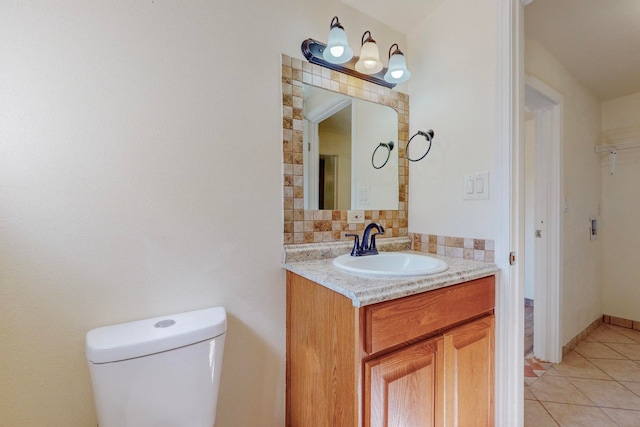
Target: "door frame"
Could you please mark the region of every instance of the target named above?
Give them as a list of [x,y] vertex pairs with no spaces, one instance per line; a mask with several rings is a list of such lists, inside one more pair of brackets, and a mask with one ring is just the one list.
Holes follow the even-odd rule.
[[319,167],[318,162],[319,158],[318,123],[320,122],[303,119],[303,164],[305,168],[303,175],[304,179],[304,186],[305,204],[304,209],[313,210],[317,210],[319,205]]
[[[524,129],[524,6],[520,0],[495,0],[497,18],[496,45],[496,168],[496,218],[495,263],[500,269],[496,284],[496,331],[495,348],[496,378],[495,401],[495,425],[499,427],[513,427],[522,426],[524,421],[524,356],[524,270],[517,257],[524,251],[524,238],[519,230],[523,229],[524,181],[519,179],[519,174],[524,169],[521,143]],[[512,262],[512,252],[515,256]]]
[[[562,358],[560,308],[562,303],[560,288],[562,273],[562,219],[563,191],[562,168],[563,96],[536,78],[525,75],[525,106],[535,113],[536,178],[535,196],[537,207],[535,221],[544,234],[542,240],[536,243],[534,251],[534,274],[535,278],[534,301],[534,355],[539,359],[559,364]],[[518,178],[525,180],[523,174]]]
[[[496,326],[496,360],[495,425],[499,427],[523,426],[524,420],[524,269],[524,263],[517,258],[524,253],[524,181],[521,177],[524,170],[524,95],[525,87],[524,64],[524,6],[532,0],[495,0],[497,18],[496,47],[497,76],[496,91],[496,231],[495,262],[501,271],[498,277],[496,289],[496,316],[499,320]],[[510,255],[515,253],[515,259]]]

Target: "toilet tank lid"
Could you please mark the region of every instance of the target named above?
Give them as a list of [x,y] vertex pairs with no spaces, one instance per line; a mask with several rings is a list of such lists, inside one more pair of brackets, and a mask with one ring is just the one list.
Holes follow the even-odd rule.
[[226,332],[226,313],[224,307],[214,307],[205,309],[141,320],[97,328],[88,332],[86,336],[86,354],[89,361],[93,363],[109,363],[153,354],[181,347],[214,338]]

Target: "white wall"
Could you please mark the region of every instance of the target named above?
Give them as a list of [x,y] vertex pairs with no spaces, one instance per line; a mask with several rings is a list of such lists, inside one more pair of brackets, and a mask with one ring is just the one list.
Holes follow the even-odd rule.
[[[604,269],[603,288],[603,313],[631,320],[640,321],[640,267],[637,256],[640,252],[640,227],[637,222],[640,217],[640,148],[625,150],[618,150],[614,176],[609,173],[609,155],[605,153],[602,160],[602,222],[600,230],[603,243],[603,265]],[[602,103],[602,130],[604,134],[617,134],[629,136],[636,141],[640,141],[640,93],[607,101]]]
[[600,127],[600,102],[582,85],[550,54],[535,41],[525,40],[525,73],[543,82],[564,96],[562,152],[563,162],[561,166],[563,170],[562,176],[567,209],[563,216],[562,244],[563,248],[562,258],[563,274],[561,279],[562,297],[561,317],[562,321],[561,337],[563,345],[574,337],[602,314],[602,239],[591,241],[589,233],[589,218],[593,215],[598,216],[601,196],[600,169],[600,160],[593,147],[599,143]]
[[309,36],[325,41],[331,17],[339,15],[353,42],[369,28],[381,46],[406,43],[406,38],[335,0],[325,2],[273,0],[266,2],[234,0],[176,2],[165,0],[140,2],[44,1],[0,3],[0,325],[0,426],[92,426],[96,424],[84,351],[84,334],[92,328],[157,315],[219,305],[227,307],[229,320],[217,427],[281,426],[284,422],[285,278],[281,267],[282,215],[281,53],[301,58],[300,43]]
[[[408,34],[409,45],[408,56],[411,60],[412,77],[409,83],[410,105],[410,136],[419,130],[433,129],[435,133],[432,150],[426,158],[410,165],[409,184],[409,216],[411,232],[438,235],[494,239],[496,204],[493,179],[496,137],[496,110],[495,95],[497,78],[496,53],[496,3],[491,0],[468,1],[460,0],[448,0],[438,7],[414,30]],[[489,171],[490,200],[466,201],[462,199],[464,174]],[[425,147],[424,138],[417,136],[411,144],[412,148]],[[415,154],[411,156],[418,157],[423,153]]]
[[[530,299],[534,299],[535,293],[534,271],[535,215],[535,159],[536,155],[535,134],[535,117],[527,118],[525,121],[524,144],[525,148],[525,190],[524,194],[525,200],[525,248],[524,253],[525,257],[524,264],[524,297]],[[532,112],[531,116],[535,116]]]

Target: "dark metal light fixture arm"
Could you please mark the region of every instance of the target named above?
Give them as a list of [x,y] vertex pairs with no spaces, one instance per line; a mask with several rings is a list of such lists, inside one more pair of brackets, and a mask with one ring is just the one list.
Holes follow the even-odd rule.
[[389,88],[395,87],[396,83],[390,83],[384,80],[384,76],[388,68],[384,67],[380,72],[373,74],[362,74],[355,70],[355,65],[359,58],[355,56],[348,62],[341,64],[335,64],[325,61],[323,57],[323,52],[327,45],[310,38],[303,41],[301,48],[303,54],[308,61],[314,64],[318,65],[373,83]]

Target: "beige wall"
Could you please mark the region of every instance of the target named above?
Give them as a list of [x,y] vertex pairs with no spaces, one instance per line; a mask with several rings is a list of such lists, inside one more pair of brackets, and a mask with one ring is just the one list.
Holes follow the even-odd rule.
[[[491,0],[472,1],[448,0],[438,7],[415,29],[409,33],[409,56],[412,60],[412,77],[409,83],[410,107],[410,134],[431,129],[435,131],[432,150],[426,158],[410,165],[409,184],[409,209],[410,231],[416,233],[477,238],[495,239],[495,221],[497,209],[493,178],[495,169],[494,161],[496,153],[496,84],[497,80],[496,37],[496,3]],[[463,201],[463,175],[489,170],[490,196],[488,200]],[[416,147],[425,140],[417,136],[411,145]]]
[[70,1],[3,2],[0,6],[0,363],[0,426],[92,427],[96,424],[84,351],[84,333],[95,327],[157,315],[220,305],[228,309],[229,323],[217,427],[281,426],[284,422],[284,385],[285,317],[284,272],[280,266],[282,238],[282,163],[281,52],[300,58],[300,42],[309,36],[325,41],[332,15],[339,15],[353,43],[369,28],[381,46],[407,42],[404,37],[335,0],[325,2],[273,0],[266,2],[235,0],[175,2],[165,0],[130,2]]
[[525,73],[543,82],[564,96],[562,151],[563,160],[562,165],[563,192],[566,199],[567,211],[563,214],[562,245],[562,264],[563,272],[561,280],[562,296],[561,316],[562,322],[561,338],[563,345],[574,337],[602,314],[602,239],[591,241],[589,233],[589,217],[598,216],[601,196],[600,167],[600,160],[593,147],[599,143],[600,127],[600,104],[596,98],[567,71],[558,61],[535,41],[526,40],[525,49]]
[[[603,291],[603,312],[610,315],[640,322],[640,266],[637,261],[640,250],[640,227],[638,223],[640,216],[640,149],[636,149],[618,150],[614,175],[610,174],[608,152],[602,155],[602,224],[600,229],[604,247],[603,256],[604,268]],[[640,141],[640,93],[602,102],[602,130],[606,138],[603,143],[621,142],[627,140]]]

